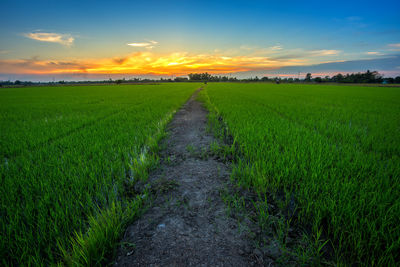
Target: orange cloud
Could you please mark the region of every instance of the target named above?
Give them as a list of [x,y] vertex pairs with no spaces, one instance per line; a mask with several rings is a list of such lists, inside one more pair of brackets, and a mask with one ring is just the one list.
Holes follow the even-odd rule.
[[257,70],[270,70],[285,66],[305,65],[310,62],[306,60],[294,59],[279,60],[264,56],[227,56],[208,54],[192,54],[184,52],[180,52],[167,54],[156,54],[149,51],[133,53],[125,57],[117,58],[94,59],[65,61],[41,60],[35,58],[27,60],[0,60],[0,73],[11,74],[61,74],[66,73],[113,74],[121,74],[144,75],[148,74],[157,75],[184,75],[195,72],[208,72],[213,74],[222,73],[228,73]]

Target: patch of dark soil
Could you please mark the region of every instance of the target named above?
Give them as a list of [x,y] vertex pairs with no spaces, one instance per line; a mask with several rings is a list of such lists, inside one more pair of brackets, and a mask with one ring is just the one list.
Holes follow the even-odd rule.
[[145,212],[142,217],[129,226],[122,241],[123,245],[119,248],[115,266],[231,266],[274,265],[272,259],[263,257],[265,253],[255,248],[254,237],[257,228],[251,220],[239,220],[233,216],[229,216],[223,198],[225,194],[230,192],[229,180],[230,172],[229,164],[222,162],[208,152],[210,144],[216,141],[213,136],[206,131],[207,125],[207,112],[199,102],[195,100],[196,93],[176,115],[168,127],[169,137],[164,140],[165,149],[161,153],[161,167],[149,176],[150,190],[154,195],[153,205]]

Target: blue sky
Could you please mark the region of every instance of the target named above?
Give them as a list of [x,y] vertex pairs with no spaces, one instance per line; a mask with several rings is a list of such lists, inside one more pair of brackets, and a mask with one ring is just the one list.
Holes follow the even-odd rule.
[[[47,76],[90,75],[184,75],[190,72],[208,71],[212,73],[261,73],[290,66],[306,66],[340,61],[344,67],[346,61],[387,59],[392,58],[397,61],[400,53],[400,1],[310,1],[306,2],[250,1],[17,1],[3,0],[0,5],[2,12],[0,19],[0,80],[15,77]],[[400,61],[399,68],[388,65],[383,71],[388,75],[400,74]],[[341,71],[340,64],[336,64],[330,72]],[[364,71],[365,64],[353,71]]]

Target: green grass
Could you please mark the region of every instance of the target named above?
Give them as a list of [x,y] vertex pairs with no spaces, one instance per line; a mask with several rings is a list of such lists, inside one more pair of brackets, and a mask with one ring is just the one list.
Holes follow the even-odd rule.
[[335,261],[339,263],[384,266],[399,264],[400,237],[400,89],[396,88],[319,85],[295,85],[212,83],[207,86],[205,93],[211,111],[222,118],[228,129],[220,129],[221,135],[226,137],[227,132],[231,133],[236,158],[232,175],[239,185],[251,188],[261,195],[268,194],[286,200],[286,207],[290,206],[293,198],[297,209],[296,220],[312,229],[310,240],[314,240],[317,254],[323,253],[322,247],[328,242],[334,249]]
[[113,248],[127,223],[133,219],[140,210],[141,203],[145,195],[139,196],[127,191],[139,179],[146,179],[148,169],[154,167],[157,162],[156,151],[158,142],[164,133],[164,128],[174,111],[182,105],[199,85],[197,84],[163,84],[155,85],[83,86],[10,88],[0,89],[0,206],[1,229],[0,248],[0,262],[4,265],[48,265],[63,261],[67,264],[76,265],[90,265],[102,263],[112,254]]

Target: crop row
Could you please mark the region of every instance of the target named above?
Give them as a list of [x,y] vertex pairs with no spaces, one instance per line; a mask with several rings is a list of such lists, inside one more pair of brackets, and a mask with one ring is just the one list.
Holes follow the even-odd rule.
[[400,111],[399,106],[400,92],[395,88],[386,88],[331,86],[251,84],[210,84],[207,88],[207,93],[212,104],[223,118],[235,140],[238,156],[233,169],[233,176],[239,184],[251,188],[262,195],[286,196],[288,203],[294,198],[298,212],[296,219],[312,227],[312,235],[316,238],[321,238],[321,230],[334,249],[337,261],[373,265],[392,265],[399,261],[400,237],[400,166],[399,152],[400,148]]
[[[118,217],[116,212],[121,206],[128,205],[125,184],[127,180],[137,179],[133,171],[138,162],[143,164],[147,155],[144,149],[152,136],[160,131],[160,121],[176,109],[187,99],[197,86],[196,84],[166,85],[130,86],[106,86],[12,89],[0,92],[3,96],[1,125],[6,133],[1,136],[2,144],[10,144],[1,150],[5,155],[9,151],[20,151],[14,157],[7,159],[0,165],[1,189],[1,256],[3,264],[44,265],[60,260],[63,252],[70,251],[74,233],[85,232],[102,217],[103,211],[110,209],[109,215]],[[84,238],[84,234],[76,237]]]

